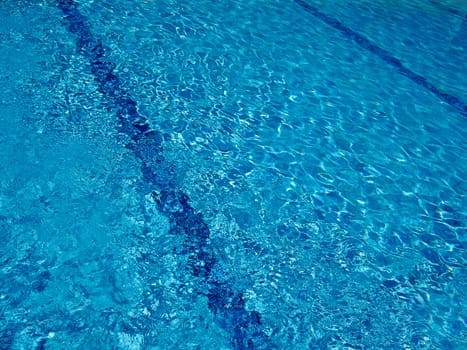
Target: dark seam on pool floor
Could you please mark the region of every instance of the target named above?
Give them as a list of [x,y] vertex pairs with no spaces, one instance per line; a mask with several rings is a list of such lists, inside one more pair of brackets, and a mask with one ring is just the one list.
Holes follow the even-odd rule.
[[231,333],[231,344],[234,349],[272,349],[276,348],[264,332],[260,314],[255,311],[247,311],[242,292],[235,289],[234,281],[218,279],[217,274],[222,270],[209,244],[210,230],[200,215],[190,206],[188,196],[176,188],[173,170],[163,157],[162,134],[150,128],[147,119],[138,113],[135,102],[122,86],[120,79],[113,72],[116,64],[106,59],[105,51],[100,41],[93,37],[87,18],[81,14],[73,0],[57,0],[57,4],[63,13],[68,23],[69,30],[78,36],[77,45],[80,53],[89,60],[90,66],[101,93],[108,98],[119,119],[121,132],[129,136],[131,140],[125,147],[132,150],[137,158],[141,160],[144,183],[150,187],[158,208],[169,220],[171,234],[185,234],[189,241],[189,251],[194,275],[202,280],[207,290],[208,306],[213,313],[218,324]]
[[443,101],[447,103],[459,111],[463,116],[467,116],[467,104],[459,98],[450,94],[443,92],[430,82],[424,77],[412,71],[404,66],[401,61],[393,56],[389,52],[373,43],[371,41],[360,34],[349,28],[337,20],[321,12],[315,7],[303,0],[293,0],[299,5],[313,15],[332,27],[336,29],[355,42],[361,47],[375,54],[382,60],[396,68],[400,74],[408,78],[418,85],[423,87],[434,94]]
[[446,6],[438,1],[433,0],[429,0],[430,3],[440,9],[448,12],[454,15],[462,17],[465,19],[467,16],[462,13],[462,12],[456,9]]

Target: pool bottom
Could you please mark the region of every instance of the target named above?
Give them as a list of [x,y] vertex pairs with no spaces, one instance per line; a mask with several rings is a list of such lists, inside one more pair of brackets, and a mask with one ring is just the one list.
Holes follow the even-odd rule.
[[175,189],[174,175],[170,171],[170,165],[165,164],[162,147],[162,135],[158,132],[150,129],[147,120],[137,113],[136,104],[126,92],[117,76],[112,71],[116,66],[106,58],[105,50],[100,42],[93,37],[87,19],[78,11],[77,6],[72,0],[58,1],[58,5],[68,21],[70,31],[77,35],[78,50],[89,60],[92,71],[102,93],[112,104],[120,121],[120,130],[129,136],[132,141],[126,146],[135,152],[136,157],[142,161],[143,178],[147,187],[153,188],[153,194],[157,201],[159,210],[168,217],[172,233],[186,236],[189,242],[187,249],[190,253],[194,276],[203,278],[208,289],[208,306],[218,318],[218,324],[232,333],[232,348],[237,349],[250,349],[275,348],[264,333],[259,313],[245,310],[245,303],[241,292],[235,290],[234,281],[217,281],[216,276],[211,273],[216,264],[215,254],[209,244],[210,231],[200,214],[195,213],[193,208],[188,203],[188,197],[183,193]]

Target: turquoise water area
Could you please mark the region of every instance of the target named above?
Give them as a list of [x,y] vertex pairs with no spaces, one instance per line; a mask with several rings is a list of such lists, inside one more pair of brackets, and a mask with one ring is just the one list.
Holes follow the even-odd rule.
[[395,1],[245,0],[216,2],[201,0],[4,1],[0,3],[0,349],[466,349],[466,317],[467,135],[467,7],[462,1]]

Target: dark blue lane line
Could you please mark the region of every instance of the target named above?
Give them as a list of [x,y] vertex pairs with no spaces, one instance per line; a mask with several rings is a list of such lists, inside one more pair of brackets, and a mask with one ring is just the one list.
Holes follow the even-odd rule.
[[190,255],[190,263],[193,275],[200,279],[200,284],[204,286],[210,310],[214,313],[216,322],[231,334],[231,347],[236,350],[251,349],[276,349],[265,333],[260,314],[255,311],[247,311],[242,291],[236,289],[234,281],[224,279],[222,269],[209,242],[210,231],[203,219],[190,205],[188,196],[177,188],[173,169],[164,157],[162,144],[163,136],[159,131],[151,129],[147,119],[138,113],[136,103],[122,86],[122,82],[113,72],[115,64],[109,60],[100,40],[96,39],[93,35],[86,17],[81,14],[73,0],[57,0],[57,6],[63,13],[69,29],[77,38],[77,46],[81,55],[88,59],[94,77],[98,84],[98,89],[106,98],[119,119],[119,131],[129,136],[130,140],[126,147],[132,150],[141,163],[144,182],[157,204],[159,211],[169,218],[171,234],[185,235],[188,242],[187,249]]
[[443,101],[447,103],[459,111],[463,116],[467,116],[467,104],[459,98],[450,94],[443,92],[424,77],[412,71],[404,66],[401,61],[393,56],[387,51],[374,44],[369,40],[360,34],[349,28],[337,20],[321,12],[315,7],[311,5],[304,0],[293,0],[299,5],[308,12],[330,26],[336,29],[359,45],[361,47],[375,54],[382,60],[396,68],[401,75],[405,76],[420,86],[423,87],[434,94]]
[[460,11],[456,9],[448,7],[436,0],[429,0],[429,2],[440,9],[441,9],[455,15],[466,18],[467,16]]

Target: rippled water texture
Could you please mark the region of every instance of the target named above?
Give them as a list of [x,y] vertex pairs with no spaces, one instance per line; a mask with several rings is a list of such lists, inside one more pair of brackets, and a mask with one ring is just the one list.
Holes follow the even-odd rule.
[[[466,262],[467,120],[459,104],[451,103],[447,95],[466,105],[467,8],[460,1],[279,1],[129,0],[75,1],[83,20],[74,28],[67,9],[70,1],[0,1],[0,288],[0,349],[415,349],[464,349],[467,345],[465,293],[467,286]],[[123,122],[137,116],[157,135],[157,148],[147,142],[147,129],[137,136]],[[85,42],[101,43],[102,54],[87,52]],[[108,88],[111,73],[119,87]],[[127,112],[134,102],[135,114]]]

